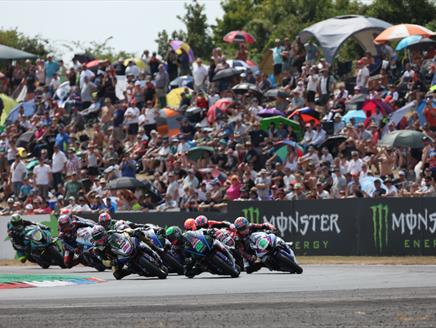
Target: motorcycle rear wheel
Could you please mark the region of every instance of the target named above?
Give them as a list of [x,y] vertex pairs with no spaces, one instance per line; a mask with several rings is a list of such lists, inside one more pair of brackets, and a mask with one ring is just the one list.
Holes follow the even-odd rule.
[[46,250],[45,252],[51,262],[54,263],[62,268],[66,268],[63,257],[59,251],[54,245],[50,245]]
[[165,253],[162,257],[162,259],[164,263],[168,268],[173,270],[179,275],[183,275],[184,273],[184,269],[183,265],[178,262],[172,255]]
[[166,269],[162,269],[160,268],[155,264],[151,262],[146,260],[144,257],[140,257],[138,260],[139,265],[143,268],[149,273],[153,276],[157,276],[160,279],[166,279],[168,274],[168,272]]
[[277,260],[285,267],[288,268],[291,273],[295,273],[300,274],[303,272],[303,268],[298,265],[298,264],[291,260],[281,252],[278,252],[276,256],[277,256]]
[[221,259],[220,257],[215,254],[212,258],[211,261],[212,262],[218,267],[222,268],[225,273],[229,275],[233,278],[235,278],[239,277],[240,273],[241,272],[231,266],[226,262]]

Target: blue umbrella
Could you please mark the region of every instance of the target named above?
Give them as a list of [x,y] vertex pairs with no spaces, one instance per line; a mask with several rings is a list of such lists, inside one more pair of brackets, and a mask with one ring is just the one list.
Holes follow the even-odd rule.
[[423,37],[420,35],[413,35],[404,38],[398,43],[395,49],[395,50],[399,51],[404,49],[405,48],[409,47],[409,46],[417,41],[421,40]]
[[29,117],[33,116],[36,110],[36,106],[34,100],[33,100],[18,104],[17,106],[10,111],[8,116],[7,117],[6,122],[8,123],[12,123],[16,121],[18,119],[19,113],[20,108],[23,107],[24,111],[24,116]]
[[344,115],[342,119],[345,123],[349,123],[350,119],[354,118],[356,124],[365,121],[367,117],[366,114],[366,112],[362,110],[350,110]]

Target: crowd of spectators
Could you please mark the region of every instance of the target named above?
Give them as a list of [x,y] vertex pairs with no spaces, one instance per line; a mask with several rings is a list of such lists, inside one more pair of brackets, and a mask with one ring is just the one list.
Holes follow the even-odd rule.
[[[141,57],[141,66],[133,59],[125,67],[123,58],[113,63],[104,61],[92,68],[76,59],[67,67],[50,56],[43,60],[17,62],[4,68],[0,84],[0,92],[10,95],[16,94],[25,86],[27,90],[26,100],[34,100],[37,108],[34,115],[26,117],[22,109],[16,121],[5,126],[0,136],[0,162],[2,213],[46,214],[66,208],[76,211],[122,211],[126,210],[155,211],[181,210],[186,211],[223,211],[229,201],[260,200],[291,200],[369,197],[434,196],[436,168],[436,113],[429,87],[436,82],[435,50],[414,53],[403,62],[389,46],[383,46],[380,58],[374,58],[368,53],[356,60],[352,87],[333,72],[314,43],[303,44],[298,38],[292,42],[277,40],[272,51],[273,73],[269,75],[248,65],[238,76],[214,82],[214,77],[219,71],[230,68],[231,63],[218,47],[214,49],[207,67],[199,57],[191,64],[186,53],[178,54],[172,49],[164,59],[145,50]],[[364,100],[379,100],[396,110],[408,102],[425,100],[424,124],[414,112],[396,124],[388,124],[390,113],[377,109],[363,121],[343,121],[351,100],[360,95]],[[193,75],[193,86],[182,93],[180,105],[174,108],[180,115],[178,134],[168,137],[159,127],[172,80],[184,75]],[[378,142],[385,133],[398,129],[407,129],[425,132],[424,148],[379,147]],[[309,117],[299,114],[291,116],[300,128],[279,124],[262,127],[259,112],[266,109],[274,109],[287,117],[303,107],[310,113]],[[149,188],[123,189],[108,189],[107,184],[121,176],[150,181]],[[56,91],[64,81],[69,81],[67,101],[59,102]],[[286,140],[295,141],[298,145],[287,147],[285,156],[278,156],[276,144]],[[211,147],[196,159],[189,156],[189,149],[202,146]],[[231,88],[244,82],[256,85],[257,89],[242,92]],[[212,115],[208,115],[209,107],[226,98],[232,98]],[[237,60],[247,60],[247,48],[242,44],[235,55]],[[116,91],[121,76],[126,76],[126,87],[121,98]],[[19,138],[30,131],[32,136],[24,147],[18,145]],[[337,144],[327,144],[326,139],[343,136]],[[265,95],[274,88],[279,90],[271,97]],[[431,61],[425,70],[422,63]],[[363,184],[370,177],[370,186]],[[162,201],[155,201],[160,194]]]

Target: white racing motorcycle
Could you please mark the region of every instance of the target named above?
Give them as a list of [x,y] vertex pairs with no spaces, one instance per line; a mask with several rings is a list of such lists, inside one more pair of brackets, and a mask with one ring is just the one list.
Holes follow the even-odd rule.
[[294,252],[284,240],[272,233],[264,232],[255,232],[250,235],[249,240],[250,248],[254,251],[256,256],[262,261],[263,265],[271,270],[301,274],[304,270],[297,263]]

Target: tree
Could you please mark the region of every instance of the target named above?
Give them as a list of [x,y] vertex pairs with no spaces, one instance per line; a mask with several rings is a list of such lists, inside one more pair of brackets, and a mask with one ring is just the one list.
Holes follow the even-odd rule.
[[43,38],[39,35],[32,37],[27,36],[20,32],[16,29],[6,29],[8,30],[0,29],[0,44],[15,48],[21,50],[34,54],[40,57],[45,57],[51,50],[49,46],[49,41]]
[[205,58],[210,56],[213,47],[212,43],[212,39],[209,30],[209,26],[207,22],[207,17],[205,13],[205,6],[197,2],[197,0],[193,0],[192,3],[184,5],[186,12],[183,16],[177,16],[177,18],[185,24],[186,30],[186,38],[185,40],[190,46],[193,50],[195,56]]
[[435,1],[431,0],[374,0],[372,4],[369,5],[366,11],[367,15],[376,17],[386,21],[394,25],[397,24],[406,23],[422,25],[426,25],[435,19],[436,15],[436,6]]
[[155,39],[155,43],[156,42],[158,46],[158,50],[157,51],[160,56],[165,57],[167,53],[170,40],[167,32],[165,29],[160,32],[158,32],[157,39]]

